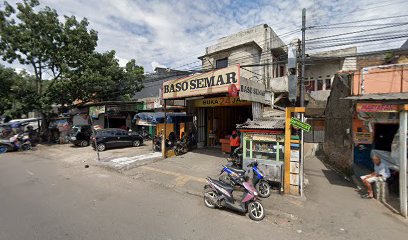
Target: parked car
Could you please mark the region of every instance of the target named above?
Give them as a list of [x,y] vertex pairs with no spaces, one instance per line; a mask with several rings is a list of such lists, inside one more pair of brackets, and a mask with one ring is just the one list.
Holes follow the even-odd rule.
[[88,146],[90,142],[90,138],[92,134],[92,130],[90,125],[76,125],[78,126],[73,126],[71,131],[68,136],[69,141],[75,145],[78,146],[84,147]]
[[137,147],[143,144],[143,138],[138,134],[134,132],[130,132],[122,129],[112,128],[105,129],[95,130],[96,136],[92,135],[91,139],[92,143],[92,147],[95,149],[97,145],[98,151],[104,151],[109,148],[129,147],[130,146]]

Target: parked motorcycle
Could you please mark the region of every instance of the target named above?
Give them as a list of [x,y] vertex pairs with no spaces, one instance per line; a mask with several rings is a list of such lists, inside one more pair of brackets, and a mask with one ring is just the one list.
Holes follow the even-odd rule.
[[144,140],[152,140],[152,139],[149,132],[145,130],[143,130],[138,133],[143,139]]
[[264,208],[260,201],[257,199],[258,193],[250,181],[245,181],[241,183],[244,190],[243,198],[239,200],[234,199],[233,194],[233,188],[232,186],[221,181],[215,180],[209,177],[206,178],[208,184],[204,186],[204,202],[207,207],[212,208],[218,207],[223,208],[221,207],[227,208],[243,213],[248,213],[250,218],[253,220],[258,221],[262,220],[265,216]]
[[12,137],[8,140],[0,140],[0,153],[4,153],[10,151],[18,151],[16,150],[23,151],[30,150],[32,149],[32,145],[31,140],[28,134],[26,133],[22,133],[24,134],[19,134]]
[[[271,186],[269,182],[265,177],[265,176],[262,171],[258,168],[258,162],[254,161],[247,166],[251,168],[253,174],[252,177],[252,183],[256,188],[261,198],[266,198],[270,196],[271,192]],[[228,174],[225,174],[220,177],[220,181],[222,181],[233,186],[236,186],[240,179],[241,179],[246,176],[245,175],[246,171],[242,169],[233,167],[231,166],[223,166],[223,168],[220,174],[224,173],[224,172]]]
[[242,147],[238,147],[231,153],[229,158],[227,158],[228,163],[229,161],[229,166],[239,169],[242,169],[242,164],[243,160],[242,155]]

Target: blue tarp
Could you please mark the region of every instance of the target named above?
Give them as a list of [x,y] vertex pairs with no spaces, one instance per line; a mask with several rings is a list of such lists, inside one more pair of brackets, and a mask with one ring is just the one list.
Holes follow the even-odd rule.
[[[136,123],[140,122],[144,122],[144,124],[139,125],[152,124],[154,125],[160,123],[164,123],[164,112],[143,112],[135,115],[133,119]],[[187,115],[186,113],[182,112],[171,112],[166,114],[167,120],[166,122],[172,124],[179,123],[192,122],[193,120],[193,116],[191,115]]]

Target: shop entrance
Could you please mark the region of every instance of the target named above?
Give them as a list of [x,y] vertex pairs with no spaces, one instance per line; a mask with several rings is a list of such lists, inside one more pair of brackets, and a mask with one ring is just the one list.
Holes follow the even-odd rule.
[[205,108],[206,114],[206,129],[207,134],[206,145],[212,147],[216,146],[220,146],[220,139],[228,139],[232,131],[236,129],[236,124],[244,123],[248,119],[252,119],[252,111],[251,106],[240,106],[238,107],[221,107]]
[[399,126],[398,124],[375,124],[374,146],[374,148],[378,150],[389,151],[390,153],[393,139],[396,133],[398,132]]

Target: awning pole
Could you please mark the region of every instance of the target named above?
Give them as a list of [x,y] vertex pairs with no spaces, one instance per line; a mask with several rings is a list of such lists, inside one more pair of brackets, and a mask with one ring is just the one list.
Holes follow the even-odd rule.
[[402,216],[406,217],[407,219],[407,207],[408,203],[407,196],[407,145],[407,125],[408,121],[407,116],[407,111],[401,111],[400,114],[400,127],[399,131],[400,143],[400,150],[399,154],[400,164],[400,172],[399,176],[400,184],[400,209]]
[[162,154],[163,158],[166,158],[166,128],[167,122],[166,105],[166,99],[164,99],[164,133],[162,135]]

